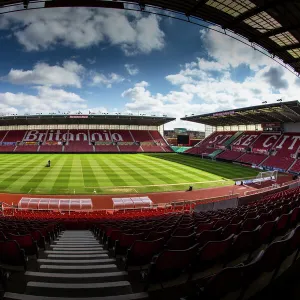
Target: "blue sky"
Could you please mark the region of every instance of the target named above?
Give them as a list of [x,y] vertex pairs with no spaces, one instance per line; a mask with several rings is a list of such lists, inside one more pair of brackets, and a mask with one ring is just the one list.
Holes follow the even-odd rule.
[[91,112],[165,114],[178,118],[176,122],[170,123],[166,128],[183,127],[194,129],[203,127],[194,124],[180,121],[179,118],[187,115],[204,113],[259,104],[263,101],[274,102],[281,97],[285,101],[296,100],[299,94],[300,83],[293,74],[257,51],[219,33],[190,24],[153,15],[107,9],[63,8],[13,13],[0,16],[0,111],[4,114],[43,113],[76,111]]

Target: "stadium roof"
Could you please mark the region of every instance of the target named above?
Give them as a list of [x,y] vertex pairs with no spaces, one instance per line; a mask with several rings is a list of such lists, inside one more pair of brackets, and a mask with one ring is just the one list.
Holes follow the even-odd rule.
[[0,126],[19,125],[50,125],[73,124],[90,124],[94,125],[98,124],[105,125],[128,125],[151,126],[159,126],[169,122],[175,120],[175,118],[166,117],[146,116],[122,115],[92,115],[94,114],[88,115],[79,114],[75,115],[31,115],[17,116],[19,115],[11,116],[0,116]]
[[255,49],[257,44],[264,48],[272,56],[280,58],[283,62],[289,66],[299,75],[300,71],[300,0],[183,0],[134,0],[128,1],[76,0],[61,0],[35,1],[25,0],[21,1],[15,0],[0,0],[0,13],[4,13],[19,10],[26,9],[62,7],[97,7],[123,9],[138,10],[157,13],[156,8],[176,12],[182,15],[185,20],[197,19],[204,20],[211,23],[220,25],[225,30],[230,30],[244,37],[252,44]]
[[182,120],[194,122],[214,126],[220,126],[241,125],[254,124],[271,123],[278,122],[282,123],[291,122],[300,122],[300,103],[297,101],[291,101],[287,102],[282,102],[271,104],[262,105],[224,111],[201,115],[193,116],[186,117],[181,119]]

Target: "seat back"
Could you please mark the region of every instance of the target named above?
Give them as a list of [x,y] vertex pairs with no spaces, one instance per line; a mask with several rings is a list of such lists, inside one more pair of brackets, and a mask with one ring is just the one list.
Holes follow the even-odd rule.
[[177,227],[172,234],[172,235],[177,236],[187,236],[193,233],[194,233],[194,227],[193,225],[189,227]]
[[8,265],[17,266],[21,266],[25,268],[26,268],[26,261],[24,251],[22,251],[19,245],[16,241],[12,240],[7,240],[9,241],[1,241],[0,244],[0,260],[1,264]]
[[196,259],[196,264],[199,265],[212,262],[216,262],[224,258],[228,255],[228,251],[230,248],[232,244],[234,235],[232,235],[227,238],[223,240],[219,241],[211,241],[206,244],[200,249]]
[[258,247],[259,243],[259,233],[260,227],[257,227],[255,230],[251,231],[242,231],[241,233],[234,237],[233,243],[228,252],[228,256],[229,260],[236,258],[245,253],[249,253],[250,254]]
[[212,230],[214,225],[214,223],[212,222],[206,223],[207,222],[203,223],[200,223],[198,224],[196,229],[196,233],[200,233],[205,230]]
[[221,233],[222,231],[220,227],[219,229],[215,230],[206,230],[202,232],[196,236],[196,241],[199,245],[200,247],[204,246],[207,242],[211,241],[215,241],[220,239],[221,237]]
[[167,240],[171,234],[172,229],[167,229],[169,230],[161,231],[151,231],[148,235],[146,239],[148,241],[152,241],[156,240],[160,238],[164,238],[164,240]]
[[213,300],[220,299],[228,294],[232,292],[238,291],[243,285],[243,272],[244,266],[238,266],[236,267],[229,267],[225,268],[215,275],[208,281],[204,287],[204,293],[205,299],[211,299]]
[[300,214],[300,207],[296,207],[292,210],[290,218],[290,223],[292,226],[296,224],[298,222]]
[[268,244],[272,239],[273,238],[276,224],[276,221],[268,221],[270,222],[265,222],[260,228],[259,235],[260,243],[263,244]]
[[224,239],[233,234],[236,235],[239,233],[242,222],[235,224],[229,224],[223,229],[222,234],[222,235]]
[[251,218],[247,219],[244,219],[246,220],[242,223],[241,227],[241,231],[251,231],[253,230],[259,225],[261,224],[258,224],[258,220],[260,219],[256,218]]
[[276,227],[277,234],[281,234],[285,233],[288,228],[289,224],[289,220],[290,216],[289,214],[283,214],[278,218],[277,222]]
[[285,239],[275,242],[271,243],[265,250],[262,255],[260,265],[260,271],[263,272],[270,272],[280,267],[280,265],[286,256],[287,252],[287,247],[289,240],[290,239]]
[[153,263],[155,267],[152,269],[156,275],[161,278],[165,275],[172,276],[172,274],[175,276],[180,272],[186,268],[191,264],[195,257],[198,249],[198,244],[195,245],[185,250],[163,250],[160,254],[153,258]]
[[120,247],[129,248],[135,241],[139,239],[143,239],[144,234],[143,233],[137,234],[126,234],[122,233],[120,237]]
[[195,244],[195,237],[196,237],[195,233],[194,233],[187,236],[171,236],[169,240],[168,240],[166,244],[166,248],[172,250],[184,250],[189,248],[193,245]]
[[163,249],[164,245],[164,238],[162,238],[152,241],[136,240],[133,244],[128,250],[126,260],[126,267],[130,265],[144,265],[150,263],[153,256],[157,254]]

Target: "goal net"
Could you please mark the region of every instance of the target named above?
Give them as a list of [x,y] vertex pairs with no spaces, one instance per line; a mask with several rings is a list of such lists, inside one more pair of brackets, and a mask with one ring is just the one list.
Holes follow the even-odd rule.
[[277,180],[278,171],[276,170],[274,171],[272,171],[260,172],[253,181],[253,183],[260,185],[264,182],[269,181],[271,181],[276,182]]

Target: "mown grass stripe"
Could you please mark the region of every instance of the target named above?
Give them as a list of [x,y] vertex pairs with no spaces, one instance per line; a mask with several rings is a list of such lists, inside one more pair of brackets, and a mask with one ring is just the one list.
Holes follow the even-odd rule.
[[[255,177],[259,171],[227,163],[217,162],[190,156],[163,153],[161,154],[138,154],[134,155],[128,154],[31,154],[0,154],[0,191],[19,192],[28,192],[40,194],[76,194],[93,193],[95,188],[95,193],[114,193],[153,192],[177,190],[184,190],[191,182],[197,188],[209,187],[232,184],[232,178]],[[44,167],[49,158],[52,163],[50,168]],[[225,181],[219,181],[225,177]]]

